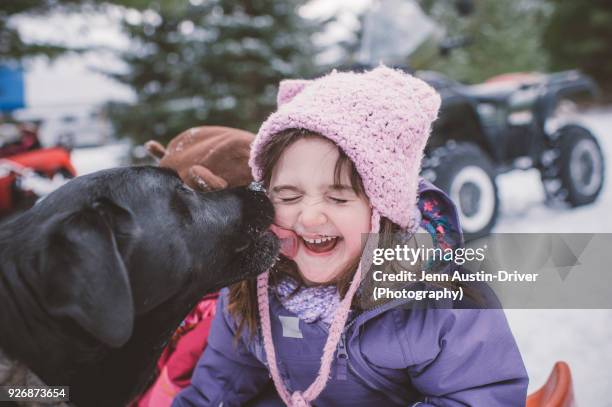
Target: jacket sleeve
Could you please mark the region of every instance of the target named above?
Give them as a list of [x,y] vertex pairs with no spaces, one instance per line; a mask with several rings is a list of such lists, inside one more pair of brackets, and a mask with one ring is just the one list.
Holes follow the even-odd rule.
[[424,397],[418,407],[435,406],[453,407],[464,406],[513,407],[524,406],[527,394],[528,378],[522,359],[503,312],[499,309],[416,309],[409,313],[410,322],[401,320],[403,328],[399,330],[403,353],[412,383]]
[[236,342],[233,337],[236,330],[235,323],[227,311],[227,290],[223,289],[219,298],[216,314],[213,320],[208,340],[208,345],[195,367],[191,383],[175,397],[171,407],[220,406],[226,407],[243,405],[258,394],[266,385],[270,379],[267,368],[256,358],[249,351],[244,344],[244,336]]

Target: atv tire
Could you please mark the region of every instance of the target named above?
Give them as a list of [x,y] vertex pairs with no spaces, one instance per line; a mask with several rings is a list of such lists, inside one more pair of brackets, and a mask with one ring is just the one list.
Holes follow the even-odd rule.
[[438,187],[447,192],[457,207],[461,225],[464,232],[466,241],[475,239],[488,235],[496,222],[499,208],[499,201],[494,168],[489,158],[476,144],[463,142],[459,143],[451,141],[444,146],[434,149],[424,161],[423,176],[431,181]]
[[555,133],[553,148],[547,151],[549,163],[544,160],[541,176],[545,191],[549,202],[565,202],[574,207],[585,205],[594,202],[600,193],[604,183],[605,171],[605,163],[601,149],[596,139],[588,129],[575,125],[569,125],[561,128]]

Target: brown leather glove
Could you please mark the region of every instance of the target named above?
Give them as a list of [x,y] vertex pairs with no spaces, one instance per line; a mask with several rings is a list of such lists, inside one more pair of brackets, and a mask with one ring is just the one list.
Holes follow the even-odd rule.
[[252,177],[248,162],[250,147],[255,135],[243,130],[217,126],[202,126],[189,129],[172,139],[166,149],[157,141],[151,140],[144,144],[149,154],[158,159],[160,166],[174,169],[185,183],[195,189],[206,191],[221,189],[231,187],[247,185],[252,181]]

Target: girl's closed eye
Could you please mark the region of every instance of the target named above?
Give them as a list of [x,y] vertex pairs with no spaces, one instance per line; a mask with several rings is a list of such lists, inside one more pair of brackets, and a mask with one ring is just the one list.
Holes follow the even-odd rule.
[[283,203],[293,203],[298,201],[301,197],[301,195],[276,195],[273,200],[276,202]]
[[271,190],[270,199],[275,203],[284,203],[288,204],[297,202],[303,196],[303,192],[294,186],[290,185],[275,185]]
[[336,197],[330,196],[329,199],[335,203],[338,204],[344,204],[350,201],[348,199]]
[[354,192],[353,187],[344,184],[336,183],[331,185],[329,189],[326,194],[328,200],[335,204],[342,205],[354,201],[357,197]]

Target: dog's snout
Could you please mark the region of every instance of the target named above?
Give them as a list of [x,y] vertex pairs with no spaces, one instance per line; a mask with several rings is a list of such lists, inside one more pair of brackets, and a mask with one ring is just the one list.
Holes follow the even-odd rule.
[[241,191],[244,218],[243,219],[253,227],[252,231],[258,234],[263,231],[268,229],[274,218],[274,208],[271,202],[267,196],[263,191],[258,191],[246,188]]
[[245,242],[240,245],[234,250],[236,254],[237,253],[240,253],[246,250],[250,247],[251,244],[249,240],[246,240]]

